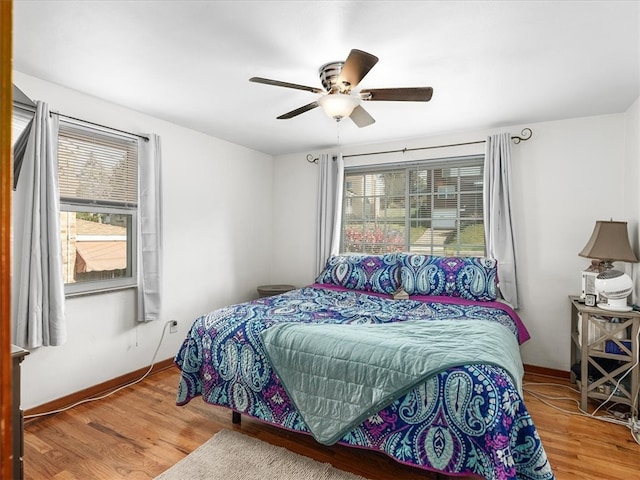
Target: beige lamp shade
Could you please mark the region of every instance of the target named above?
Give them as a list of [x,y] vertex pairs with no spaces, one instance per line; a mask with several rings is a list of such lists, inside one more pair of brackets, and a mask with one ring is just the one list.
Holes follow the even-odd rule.
[[579,254],[579,256],[602,260],[608,263],[615,261],[632,262],[638,262],[629,242],[627,227],[627,222],[609,221],[597,221],[591,237],[588,242]]

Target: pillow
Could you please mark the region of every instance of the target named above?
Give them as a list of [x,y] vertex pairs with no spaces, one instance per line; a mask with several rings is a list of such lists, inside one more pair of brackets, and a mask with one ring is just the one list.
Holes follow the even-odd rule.
[[378,255],[361,255],[353,254],[332,256],[328,259],[324,269],[317,279],[315,283],[335,285],[351,289],[368,291],[385,294],[393,294],[399,287],[399,267],[397,253]]
[[402,287],[410,295],[422,295],[460,297],[468,300],[481,301],[495,301],[497,297],[497,260],[491,258],[477,257],[443,257],[414,254],[399,254],[400,271]]

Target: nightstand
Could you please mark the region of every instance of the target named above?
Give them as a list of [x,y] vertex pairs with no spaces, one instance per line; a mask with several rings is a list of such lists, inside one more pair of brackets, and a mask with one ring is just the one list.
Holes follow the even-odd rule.
[[280,284],[278,285],[268,285],[258,286],[257,289],[260,298],[272,296],[281,294],[295,289],[296,287],[292,285],[284,285]]
[[[628,405],[637,412],[640,371],[640,367],[637,363],[639,353],[638,334],[640,327],[640,311],[619,312],[587,306],[579,302],[579,296],[570,296],[571,310],[571,358],[573,364],[579,364],[579,368],[572,368],[571,376],[573,381],[578,384],[581,392],[581,409],[587,411],[589,398],[600,400],[607,400],[612,393],[611,401]],[[616,387],[621,377],[631,368],[633,369]]]

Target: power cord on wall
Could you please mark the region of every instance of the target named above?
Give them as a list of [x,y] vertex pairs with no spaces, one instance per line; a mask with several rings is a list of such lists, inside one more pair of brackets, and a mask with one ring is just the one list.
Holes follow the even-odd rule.
[[172,321],[167,321],[164,325],[160,339],[152,357],[151,363],[148,369],[140,378],[99,396],[87,398],[65,407],[50,411],[24,416],[24,419],[28,419],[40,417],[67,411],[79,405],[106,398],[122,390],[141,382],[151,373],[153,368],[155,365],[157,355],[165,335],[167,328],[172,325]]
[[[603,406],[611,401],[615,393],[618,389],[622,380],[640,364],[640,359],[636,358],[635,362],[617,381],[609,396],[591,413],[586,412],[580,407],[580,403],[577,399],[570,397],[555,397],[530,390],[524,387],[533,386],[552,386],[566,388],[575,392],[580,393],[580,391],[567,385],[552,383],[525,383],[523,386],[523,390],[546,405],[556,410],[569,415],[583,416],[599,420],[624,426],[628,428],[634,441],[640,445],[640,421],[638,418],[638,412],[637,405],[640,388],[636,388],[631,403],[631,413],[629,419],[625,420],[623,415],[618,412],[611,413],[607,409],[608,416],[596,414]],[[552,404],[546,400],[567,400],[576,402],[578,412],[567,410]],[[637,334],[636,343],[640,342],[640,329]]]

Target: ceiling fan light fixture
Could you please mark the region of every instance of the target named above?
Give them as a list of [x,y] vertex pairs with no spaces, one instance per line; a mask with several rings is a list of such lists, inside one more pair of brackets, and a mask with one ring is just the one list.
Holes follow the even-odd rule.
[[322,96],[318,101],[318,102],[329,117],[339,121],[343,118],[350,116],[355,107],[359,104],[359,98],[349,94],[333,93]]

